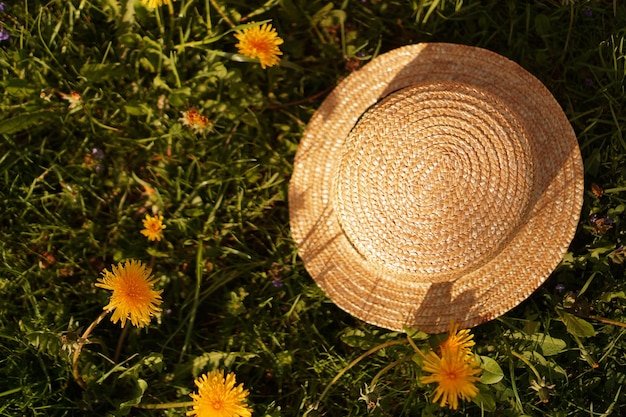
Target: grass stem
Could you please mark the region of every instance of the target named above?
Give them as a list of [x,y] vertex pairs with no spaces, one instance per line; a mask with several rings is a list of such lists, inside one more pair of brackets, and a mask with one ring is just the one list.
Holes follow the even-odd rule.
[[157,404],[138,404],[133,406],[134,408],[147,409],[167,409],[176,408],[189,407],[195,404],[191,401],[186,402],[173,402]]
[[395,340],[381,344],[370,349],[355,359],[351,362],[336,375],[326,387],[320,396],[317,402],[321,403],[329,391],[332,386],[348,371],[364,359],[376,352],[387,347],[395,345],[407,343],[405,340]]
[[198,247],[196,257],[196,282],[193,301],[191,310],[189,314],[189,323],[185,337],[185,340],[180,353],[179,361],[181,363],[189,346],[192,334],[194,330],[195,319],[200,301],[200,293],[202,281],[203,261],[203,244],[202,240],[198,240]]

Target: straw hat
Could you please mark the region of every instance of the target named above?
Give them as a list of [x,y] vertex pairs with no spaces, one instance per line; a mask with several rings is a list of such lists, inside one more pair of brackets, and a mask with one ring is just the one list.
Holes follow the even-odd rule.
[[542,284],[560,262],[576,231],[583,197],[583,167],[576,136],[563,111],[544,85],[520,66],[502,56],[480,48],[440,43],[423,43],[394,50],[381,55],[341,82],[322,104],[308,124],[298,149],[289,190],[291,230],[306,268],[315,281],[340,308],[369,323],[397,331],[407,326],[431,333],[445,332],[452,321],[465,328],[493,319],[516,306]]

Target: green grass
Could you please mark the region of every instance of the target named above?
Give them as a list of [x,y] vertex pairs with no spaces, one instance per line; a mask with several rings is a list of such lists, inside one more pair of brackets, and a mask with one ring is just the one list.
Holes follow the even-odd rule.
[[[626,329],[615,322],[625,322],[624,213],[626,206],[626,64],[626,9],[619,1],[539,1],[317,0],[217,1],[220,11],[207,0],[181,0],[151,12],[137,0],[7,0],[0,21],[10,38],[0,43],[0,375],[0,415],[72,416],[89,415],[182,416],[189,409],[149,410],[132,405],[189,401],[195,377],[214,368],[229,369],[249,390],[255,416],[314,416],[314,406],[327,416],[362,416],[368,413],[359,391],[388,365],[397,363],[376,378],[383,398],[373,415],[396,416],[480,415],[531,416],[623,415],[626,411]],[[388,346],[345,368],[369,349],[406,336],[369,326],[337,309],[306,274],[288,230],[287,188],[295,153],[305,125],[327,92],[354,67],[397,46],[426,41],[442,41],[481,46],[511,58],[539,78],[557,98],[577,133],[585,165],[586,193],[579,229],[565,259],[546,283],[521,305],[498,320],[475,327],[476,352],[503,372],[502,380],[482,386],[482,405],[465,401],[455,414],[429,402],[431,388],[419,384],[420,371],[406,342]],[[147,329],[126,332],[106,319],[96,328],[80,356],[80,371],[87,384],[84,390],[73,380],[69,347],[102,310],[109,294],[93,286],[103,269],[130,257],[151,265],[163,291],[163,314]],[[270,20],[284,41],[282,65],[266,69],[235,54],[235,40],[223,15],[236,23]],[[168,224],[162,242],[150,243],[139,233],[144,215],[157,209]],[[195,107],[212,121],[212,128],[196,133],[180,123],[181,112]],[[80,93],[83,103],[71,110],[61,94]],[[546,379],[545,397],[529,387],[542,376]],[[605,190],[600,198],[590,192],[594,183]],[[610,229],[592,222],[609,217]],[[113,361],[120,337],[123,343],[117,361]],[[545,219],[546,231],[560,218]],[[418,340],[424,347],[438,339]]]

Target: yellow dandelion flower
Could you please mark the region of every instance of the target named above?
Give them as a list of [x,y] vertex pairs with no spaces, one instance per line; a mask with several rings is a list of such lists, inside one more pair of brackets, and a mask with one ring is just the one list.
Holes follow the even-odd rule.
[[458,330],[458,325],[452,323],[450,329],[448,338],[439,346],[441,351],[447,350],[452,353],[459,352],[465,353],[466,355],[473,356],[471,349],[475,344],[473,340],[473,335],[471,334],[469,329]]
[[158,307],[162,301],[160,295],[163,290],[154,290],[153,287],[157,279],[151,277],[151,270],[139,261],[131,260],[111,267],[111,272],[105,270],[102,276],[95,285],[101,288],[113,291],[108,305],[103,309],[114,312],[110,320],[114,323],[121,321],[122,328],[128,319],[135,327],[143,327],[149,324],[152,316],[162,310]]
[[187,412],[186,416],[209,417],[250,417],[252,413],[251,409],[246,405],[246,398],[249,394],[248,390],[244,389],[242,384],[235,386],[236,380],[235,374],[229,372],[225,378],[222,371],[216,370],[203,375],[194,381],[198,389],[198,394],[192,393],[190,395],[193,400],[193,410]]
[[154,8],[159,7],[164,4],[167,5],[171,4],[171,0],[142,0],[142,3],[149,8]]
[[468,359],[464,352],[459,352],[453,353],[448,350],[444,350],[441,357],[432,351],[427,355],[423,356],[423,361],[422,370],[431,374],[420,377],[420,381],[425,384],[436,383],[438,384],[434,391],[432,402],[439,402],[442,407],[447,404],[451,409],[458,409],[458,399],[470,400],[476,396],[479,391],[474,383],[480,380],[477,376],[481,370],[478,363],[472,358]]
[[143,221],[143,225],[145,229],[141,230],[141,233],[148,238],[149,241],[159,241],[163,238],[162,231],[167,227],[163,223],[163,219],[162,215],[160,215],[153,217],[146,213],[146,217]]
[[194,108],[190,109],[190,110],[181,112],[182,116],[179,120],[186,126],[190,127],[194,130],[201,130],[208,126],[211,126],[211,124],[208,119],[208,118],[202,115]]
[[277,56],[282,54],[278,47],[284,41],[277,34],[275,29],[269,24],[262,24],[264,25],[247,28],[233,36],[240,41],[235,45],[240,53],[251,58],[258,58],[262,68],[270,67],[278,63],[281,59]]

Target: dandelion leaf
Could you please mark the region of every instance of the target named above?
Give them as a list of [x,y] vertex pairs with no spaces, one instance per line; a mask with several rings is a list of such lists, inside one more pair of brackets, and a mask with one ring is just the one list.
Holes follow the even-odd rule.
[[206,369],[230,368],[234,364],[236,360],[250,360],[258,356],[258,355],[250,353],[223,352],[224,351],[214,351],[212,352],[207,352],[195,358],[191,365],[191,372],[194,377],[199,375]]
[[146,250],[148,254],[156,258],[166,258],[170,256],[170,253],[162,251],[160,251],[157,249],[152,247],[148,247]]
[[59,336],[55,333],[47,331],[36,331],[30,333],[26,335],[26,339],[28,340],[29,344],[35,348],[40,352],[43,352],[53,356],[57,355],[61,347],[61,341]]
[[11,79],[1,82],[0,84],[4,87],[4,91],[6,95],[13,97],[20,98],[30,98],[40,93],[41,88],[34,85],[31,81],[20,79]]
[[595,335],[595,330],[592,324],[587,321],[570,313],[564,312],[560,315],[566,327],[567,331],[571,334],[578,337],[591,337]]
[[117,63],[111,64],[101,64],[85,63],[80,71],[81,75],[86,79],[91,82],[99,82],[108,80],[122,75],[121,65]]
[[482,372],[480,382],[484,384],[489,385],[497,383],[502,380],[504,375],[503,371],[497,362],[493,359],[489,357],[485,356],[479,356],[482,363]]
[[544,356],[552,356],[560,353],[564,351],[567,346],[565,341],[561,339],[555,338],[548,335],[544,335],[538,342],[540,343],[541,351]]
[[554,32],[552,28],[550,19],[547,15],[543,14],[538,14],[535,18],[535,25],[536,33],[540,36],[544,37],[545,36],[550,36]]
[[626,293],[623,291],[620,291],[616,292],[607,292],[601,295],[600,297],[601,301],[609,303],[615,299],[626,299]]
[[53,118],[55,112],[43,110],[41,111],[37,111],[20,114],[12,118],[0,121],[0,134],[11,134],[26,130],[31,127],[39,124]]
[[566,349],[567,345],[565,341],[561,339],[553,337],[544,333],[538,332],[530,335],[520,332],[514,332],[512,335],[514,339],[525,340],[532,343],[532,350],[539,348],[544,356],[552,356],[561,353]]
[[482,384],[476,384],[477,388],[479,388],[479,393],[471,400],[476,404],[481,407],[482,410],[489,412],[494,412],[496,409],[496,402],[495,397],[493,393],[490,388]]
[[362,330],[356,329],[350,329],[343,333],[340,337],[343,343],[351,347],[360,347],[365,349],[369,347],[372,342],[366,339],[366,334]]
[[124,108],[127,113],[132,116],[152,116],[153,110],[151,107],[144,103],[140,103],[136,101],[132,101],[125,105]]
[[113,21],[118,20],[121,15],[121,9],[119,4],[117,0],[101,0],[102,9],[105,13],[107,15],[108,21]]
[[136,380],[131,392],[132,397],[125,401],[120,403],[117,412],[113,415],[118,416],[125,416],[129,414],[133,407],[141,403],[144,394],[148,386],[147,382],[140,378]]

